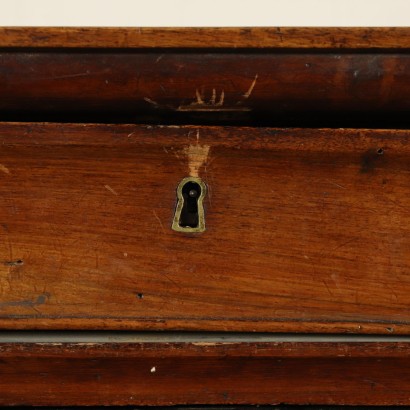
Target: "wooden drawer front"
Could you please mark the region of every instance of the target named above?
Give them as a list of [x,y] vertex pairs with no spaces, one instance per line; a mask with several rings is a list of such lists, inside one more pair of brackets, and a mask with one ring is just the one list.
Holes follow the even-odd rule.
[[[408,131],[282,129],[218,127],[160,127],[125,125],[14,124],[4,122],[0,127],[0,234],[0,324],[2,328],[162,329],[307,332],[410,333],[410,250],[410,148]],[[201,234],[188,234],[172,231],[171,226],[175,208],[177,184],[188,175],[199,175],[208,186],[204,204],[207,230]]]
[[[27,343],[0,344],[0,371],[1,405],[42,406],[79,406],[135,405],[166,406],[180,404],[277,404],[282,403],[304,405],[312,403],[350,405],[409,405],[408,383],[410,379],[409,343],[340,343],[297,343],[293,342],[259,343],[238,343],[232,342],[224,343],[43,343],[39,345]],[[279,410],[276,406],[270,410]]]
[[[261,51],[254,53],[236,51],[232,52],[168,51],[161,50],[147,51],[62,51],[11,51],[0,49],[0,107],[1,113],[12,111],[27,113],[41,112],[43,118],[53,112],[67,115],[72,111],[86,118],[86,114],[96,112],[106,122],[101,112],[111,115],[116,114],[132,120],[162,114],[185,123],[187,116],[208,121],[215,116],[248,119],[252,116],[279,119],[286,113],[307,113],[316,112],[339,113],[343,111],[364,113],[375,112],[383,116],[408,112],[410,107],[410,54],[401,52],[390,53],[370,52],[364,53],[349,51],[295,52]],[[326,116],[321,116],[321,122],[326,121]]]

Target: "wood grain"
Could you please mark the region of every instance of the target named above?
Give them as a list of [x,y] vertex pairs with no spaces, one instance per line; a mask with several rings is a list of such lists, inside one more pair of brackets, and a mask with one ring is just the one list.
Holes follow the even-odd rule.
[[[164,52],[156,50],[152,52],[67,51],[5,52],[0,53],[0,111],[62,113],[76,112],[85,115],[91,112],[99,113],[103,122],[108,112],[126,115],[132,121],[148,113],[168,114],[168,121],[182,120],[191,114],[214,115],[261,115],[267,118],[280,118],[283,114],[295,112],[312,112],[333,113],[343,116],[343,112],[404,114],[410,110],[410,55],[393,53],[288,53],[266,52],[261,53],[231,52],[206,53],[200,52]],[[377,121],[378,115],[373,115],[373,121]],[[24,116],[20,115],[19,120],[24,120]]]
[[230,48],[332,48],[374,49],[387,48],[410,49],[410,31],[409,27],[373,28],[331,27],[276,27],[186,28],[136,28],[82,27],[0,27],[0,47],[4,47],[83,48]]
[[410,376],[409,343],[208,343],[189,343],[91,344],[0,344],[0,405],[61,405],[105,405],[246,404],[295,404],[404,405],[409,404],[409,388]]
[[[10,329],[149,329],[302,332],[409,333],[410,217],[407,204],[410,193],[409,131],[331,130],[212,127],[159,127],[128,125],[9,124],[0,125],[0,233],[0,327]],[[191,146],[209,153],[198,172],[209,188],[205,204],[207,231],[200,235],[186,235],[171,230],[177,186],[199,160],[190,155]]]

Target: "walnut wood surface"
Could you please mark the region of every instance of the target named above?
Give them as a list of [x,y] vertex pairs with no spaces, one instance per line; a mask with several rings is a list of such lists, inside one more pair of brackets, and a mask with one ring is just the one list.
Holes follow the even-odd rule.
[[82,51],[62,52],[0,52],[0,111],[33,112],[95,112],[100,113],[103,121],[105,112],[128,113],[132,119],[147,113],[166,113],[173,118],[182,118],[193,113],[220,114],[245,114],[262,113],[266,117],[291,112],[379,112],[404,113],[410,110],[410,54],[368,53],[277,53],[267,52],[255,54],[240,52],[236,53],[164,52],[86,52]]
[[384,28],[347,28],[311,27],[307,28],[277,27],[211,28],[129,28],[73,27],[58,28],[54,27],[0,27],[0,47],[28,47],[121,48],[264,48],[361,48],[365,49],[384,48],[410,48],[410,29],[406,27]]
[[410,366],[408,343],[248,343],[208,343],[91,344],[0,344],[0,405],[7,405],[75,405],[147,405],[200,404],[303,404],[400,405],[409,404]]
[[[409,131],[395,131],[240,128],[230,127],[158,127],[127,125],[4,124],[0,125],[0,234],[0,324],[2,328],[83,329],[162,329],[302,332],[409,333],[410,217],[408,212],[410,156]],[[199,235],[186,235],[171,230],[177,184],[189,174],[201,176],[209,188],[205,203],[207,232]]]

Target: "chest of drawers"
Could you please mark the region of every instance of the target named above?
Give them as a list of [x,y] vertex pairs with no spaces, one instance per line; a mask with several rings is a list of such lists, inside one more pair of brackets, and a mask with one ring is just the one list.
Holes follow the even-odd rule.
[[0,32],[0,327],[1,405],[159,405],[182,404],[408,404],[410,308],[410,177],[409,113],[410,103],[410,31],[406,29],[84,29],[2,28]]

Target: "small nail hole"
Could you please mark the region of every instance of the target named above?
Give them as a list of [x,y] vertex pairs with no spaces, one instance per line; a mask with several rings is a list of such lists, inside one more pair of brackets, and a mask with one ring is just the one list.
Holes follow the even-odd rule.
[[137,298],[139,299],[143,299],[144,297],[143,293],[137,293]]
[[377,150],[377,154],[382,155],[384,154],[384,149],[380,148]]

